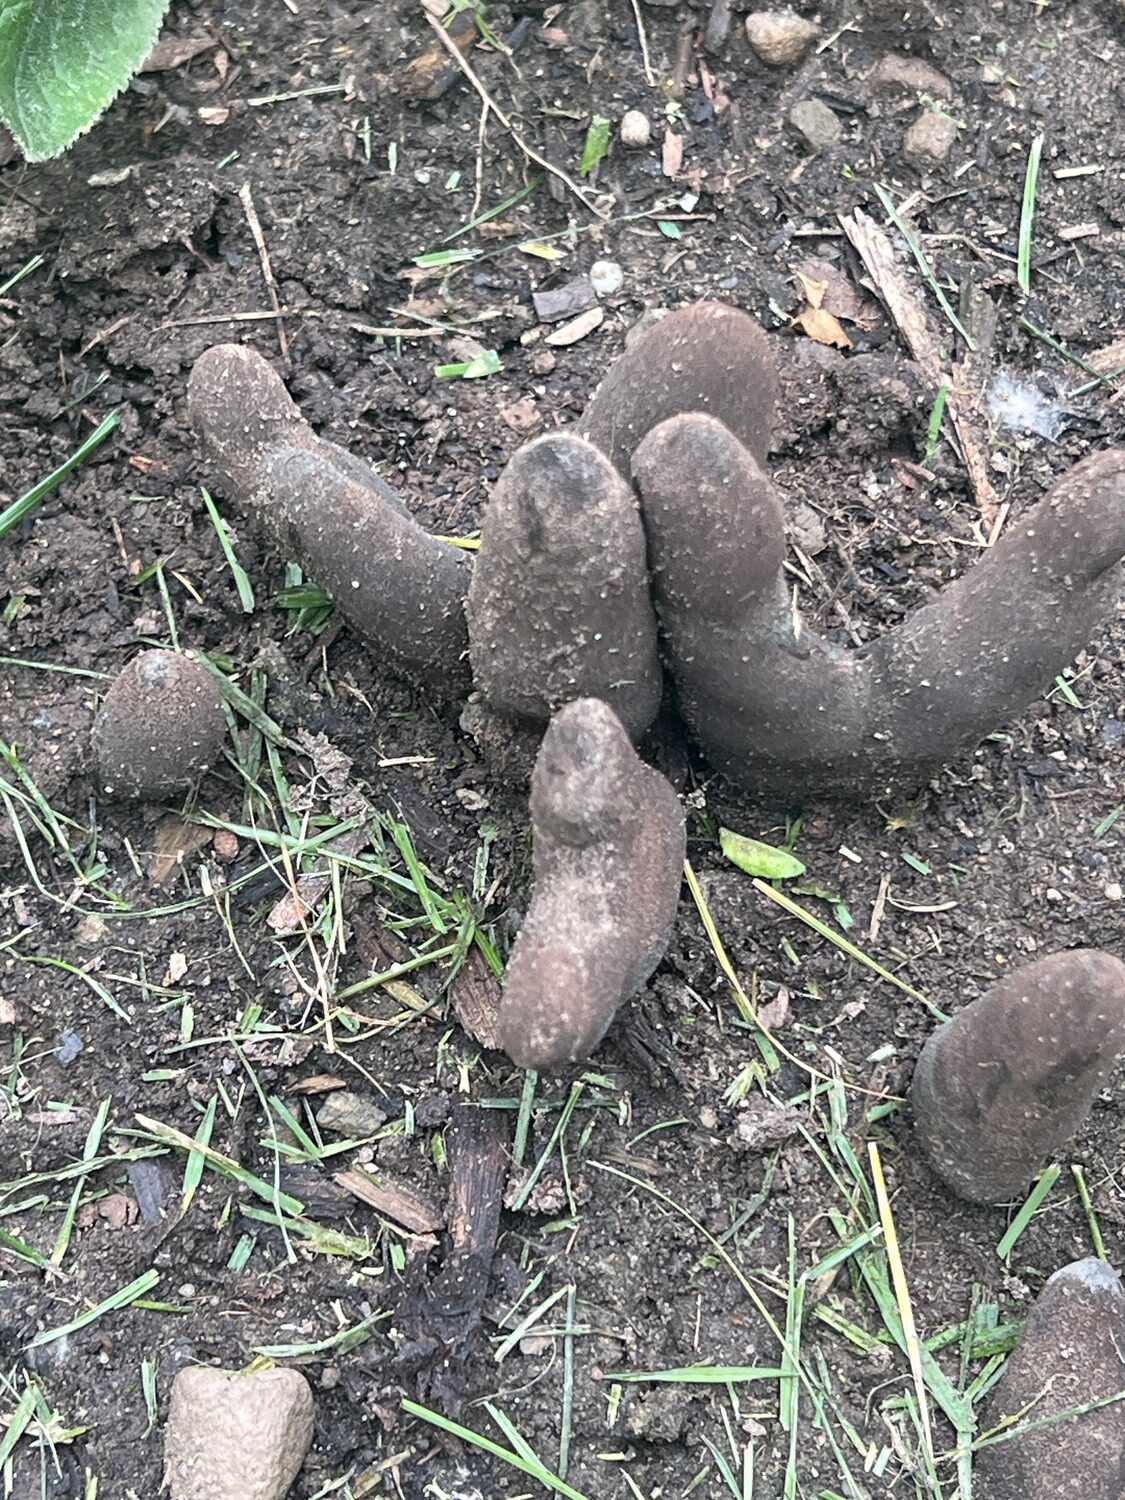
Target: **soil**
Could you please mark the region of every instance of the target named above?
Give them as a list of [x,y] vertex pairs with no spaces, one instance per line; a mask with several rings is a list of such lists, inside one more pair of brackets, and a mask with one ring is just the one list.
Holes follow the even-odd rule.
[[[759,1057],[686,889],[668,957],[585,1071],[572,1122],[525,1205],[502,1210],[496,1254],[460,1311],[439,1272],[460,1262],[447,1232],[395,1223],[330,1180],[359,1157],[439,1211],[458,1163],[511,1151],[523,1078],[468,1036],[449,1007],[441,963],[413,971],[410,991],[364,990],[326,1032],[329,997],[400,959],[425,913],[402,885],[355,878],[323,898],[343,926],[278,938],[266,918],[286,892],[286,870],[243,826],[245,786],[232,756],[203,781],[190,809],[229,825],[189,839],[174,811],[104,802],[90,781],[89,723],[106,681],[144,644],[190,646],[232,672],[280,724],[293,816],[331,817],[332,748],[352,761],[349,784],[402,822],[442,890],[472,892],[480,848],[490,852],[474,911],[503,953],[526,903],[527,825],[521,793],[491,780],[452,705],[392,677],[344,629],[313,636],[273,603],[287,563],[218,495],[257,604],[246,614],[200,492],[210,477],[183,412],[186,374],[210,343],[244,339],[273,360],[316,429],[376,464],[431,529],[469,535],[493,480],[528,431],[571,423],[644,311],[712,296],[747,308],[771,331],[785,393],[773,471],[793,506],[802,607],[840,640],[859,640],[898,618],[969,561],[982,540],[977,501],[946,436],[923,466],[934,393],[870,290],[838,220],[859,208],[884,223],[877,183],[900,203],[953,306],[995,312],[969,401],[987,432],[988,475],[1015,517],[1085,452],[1123,439],[1121,389],[1075,367],[1125,336],[1125,176],[1121,132],[1125,22],[1111,0],[799,4],[821,21],[821,45],[795,66],[768,68],[748,48],[737,3],[724,41],[706,5],[618,1],[486,6],[487,26],[511,51],[475,47],[470,63],[508,125],[458,76],[436,101],[404,98],[401,71],[434,44],[423,8],[406,0],[200,4],[174,3],[166,35],[210,39],[194,58],[144,74],[60,163],[0,169],[0,283],[40,257],[0,298],[0,504],[15,499],[62,462],[111,409],[118,431],[1,544],[0,721],[20,823],[0,835],[0,1177],[0,1229],[50,1256],[101,1100],[108,1112],[57,1274],[0,1248],[0,1414],[11,1416],[30,1370],[54,1417],[54,1446],[25,1437],[4,1493],[124,1500],[158,1494],[168,1386],[185,1363],[246,1364],[258,1346],[319,1343],[375,1314],[366,1342],[297,1357],[317,1396],[316,1440],[292,1495],[491,1496],[540,1492],[534,1480],[404,1412],[403,1395],[506,1443],[481,1401],[500,1409],[551,1468],[568,1433],[568,1483],[586,1497],[730,1494],[716,1452],[763,1497],[781,1495],[790,1439],[777,1420],[777,1385],[615,1384],[607,1375],[698,1364],[776,1366],[779,1348],[731,1263],[782,1320],[791,1241],[799,1274],[857,1229],[826,1164],[842,1129],[860,1163],[879,1146],[921,1337],[958,1324],[982,1297],[1013,1322],[1052,1271],[1092,1250],[1071,1164],[1081,1165],[1109,1260],[1125,1252],[1121,1072],[1062,1159],[1063,1173],[1006,1262],[996,1249],[1014,1210],[961,1205],[925,1171],[899,1099],[933,1015],[772,903],[718,852],[716,818],[776,845],[798,811],[807,905],[914,989],[951,1011],[1028,957],[1075,944],[1125,951],[1122,881],[1125,616],[1075,664],[1067,692],[1054,691],[903,806],[730,807],[690,751],[670,756],[694,808],[688,851],[734,970],[770,1012],[789,1055],[765,1085],[803,1127],[782,1140],[736,1127],[764,1109],[749,1068]],[[848,1267],[808,1298],[882,1341],[867,1353],[812,1315],[802,1344],[860,1494],[913,1493],[909,1368]],[[183,1151],[155,1144],[137,1115],[193,1136],[216,1098],[211,1146],[275,1187],[275,1097],[307,1128],[326,1076],[378,1101],[387,1118],[373,1142],[277,1178],[324,1227],[368,1242],[350,1257],[287,1241],[246,1186],[209,1169],[183,1209]],[[902,155],[919,97],[878,87],[872,71],[889,48],[924,60],[950,81],[958,136],[946,161],[923,176]],[[599,327],[573,345],[548,348],[530,294],[602,259],[624,272]],[[630,108],[654,122],[648,149],[612,148],[577,194],[522,155],[517,134],[575,181],[592,116],[617,121]],[[1061,431],[1047,438],[988,419],[984,390],[999,372],[1061,409]],[[800,269],[848,292],[846,353],[819,346],[799,327]],[[796,1459],[799,1495],[843,1493],[837,1460],[807,1401]],[[1043,135],[1029,296],[1017,283],[1017,235],[1028,150]],[[573,1079],[539,1080],[524,1162],[546,1149]],[[28,1347],[151,1269],[160,1279],[141,1299],[59,1339]],[[841,137],[813,154],[787,116],[812,97],[835,112]],[[952,330],[893,227],[896,258],[939,343],[954,346]],[[434,376],[483,346],[501,370],[480,380]],[[498,1361],[499,1340],[553,1292],[561,1297]],[[274,318],[248,210],[253,205],[284,314]],[[465,263],[420,268],[416,257],[451,245],[483,252]],[[487,1003],[495,985],[475,956],[457,984],[464,1015],[469,974]],[[156,884],[150,857],[170,844],[183,854]],[[144,1361],[155,1375],[155,1421],[145,1404]],[[493,1209],[507,1172],[483,1173]],[[550,243],[558,263],[519,247]],[[939,1451],[954,1440],[935,1412]]]

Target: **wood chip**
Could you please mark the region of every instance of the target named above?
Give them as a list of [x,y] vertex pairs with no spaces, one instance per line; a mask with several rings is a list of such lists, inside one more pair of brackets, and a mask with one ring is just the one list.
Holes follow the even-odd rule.
[[333,1174],[333,1181],[381,1214],[415,1234],[433,1233],[444,1228],[446,1217],[436,1205],[415,1190],[395,1181],[382,1173],[378,1178],[359,1169],[350,1169]]
[[[406,100],[431,101],[441,98],[461,76],[461,72],[442,43],[436,39],[400,72],[398,84],[400,93]],[[463,55],[471,51],[478,41],[479,34],[474,8],[466,8],[453,15],[445,32],[451,44]]]
[[669,128],[665,132],[662,150],[662,171],[664,176],[671,179],[678,175],[682,167],[684,152],[684,139]]
[[986,429],[972,408],[976,392],[964,390],[966,372],[956,365],[950,372],[943,367],[938,342],[931,333],[924,310],[897,262],[889,239],[875,221],[857,208],[853,214],[839,217],[840,225],[862,259],[876,291],[911,352],[935,391],[943,384],[948,385],[947,410],[960,443],[968,476],[987,532],[993,540],[1000,511],[999,500],[989,477]]
[[336,1075],[328,1074],[318,1074],[302,1080],[295,1085],[295,1092],[316,1095],[346,1088],[346,1080]]
[[592,308],[556,329],[545,338],[544,342],[555,347],[563,347],[571,345],[581,340],[601,325],[605,317],[604,311],[600,306]]
[[537,316],[541,322],[560,322],[597,306],[597,295],[589,277],[584,275],[559,284],[534,292],[532,298]]
[[502,987],[478,948],[473,948],[454,980],[451,992],[452,1007],[463,1029],[482,1046],[490,1050],[499,1050],[498,1013]]

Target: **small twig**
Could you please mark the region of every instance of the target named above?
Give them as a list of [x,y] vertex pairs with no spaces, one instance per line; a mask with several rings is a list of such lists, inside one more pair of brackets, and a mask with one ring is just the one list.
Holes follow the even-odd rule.
[[250,185],[246,183],[239,191],[239,197],[258,252],[264,281],[275,319],[280,352],[287,369],[291,364],[287,336],[285,330],[277,283],[273,273],[268,252],[260,222],[253,201]]
[[486,89],[479,77],[437,20],[427,10],[426,17],[431,27],[486,106],[491,110],[525,156],[559,180],[583,205],[586,209],[604,221],[610,216],[594,204],[571,177],[528,143]]
[[643,69],[647,84],[651,87],[655,87],[655,79],[651,66],[647,36],[638,0],[631,0],[642,57]]

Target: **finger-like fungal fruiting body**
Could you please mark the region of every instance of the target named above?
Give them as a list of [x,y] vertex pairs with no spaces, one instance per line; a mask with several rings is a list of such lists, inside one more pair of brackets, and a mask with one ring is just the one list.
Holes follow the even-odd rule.
[[[1049,1278],[1031,1309],[1019,1341],[981,1416],[981,1431],[993,1433],[1002,1428],[1005,1439],[981,1448],[973,1462],[973,1494],[976,1500],[1120,1500],[1125,1493],[1125,1402],[1117,1398],[1125,1388],[1125,1293],[1120,1276],[1106,1261],[1091,1257],[1063,1267]],[[1099,1400],[1107,1404],[1083,1411]]]
[[503,1047],[518,1066],[540,1070],[557,1068],[584,1057],[598,1045],[619,1007],[646,982],[665,952],[677,905],[685,848],[684,816],[670,783],[638,759],[619,719],[604,702],[583,698],[556,712],[544,737],[532,778],[533,887],[529,909],[510,956],[501,1003],[499,1030]]
[[665,651],[685,720],[715,766],[755,794],[796,798],[811,795],[877,795],[919,784],[1031,701],[1105,624],[1120,590],[1125,549],[1125,448],[1097,453],[1072,469],[966,573],[916,614],[861,650],[841,650],[802,626],[787,600],[781,568],[784,550],[783,512],[777,494],[748,449],[714,417],[685,413],[651,430],[634,455]]
[[667,419],[685,412],[704,412],[723,422],[764,466],[771,440],[777,405],[776,373],[765,334],[759,324],[747,314],[717,302],[699,302],[669,313],[633,336],[592,397],[577,430],[604,453],[627,479],[633,453],[648,431]]
[[1005,976],[931,1035],[919,1055],[910,1091],[916,1138],[929,1165],[955,1193],[972,1201],[998,1204],[1023,1193],[1034,1176],[1082,1125],[1125,1044],[1125,963],[1098,950],[1080,949],[1055,953]]
[[311,1445],[314,1428],[314,1401],[307,1379],[296,1369],[273,1367],[246,1373],[193,1365],[180,1371],[173,1382],[164,1442],[165,1482],[173,1500],[284,1500]]
[[462,688],[468,681],[467,643],[463,604],[471,570],[464,552],[428,534],[411,517],[397,494],[362,462],[317,436],[296,409],[279,377],[258,353],[238,345],[221,345],[207,351],[194,365],[188,388],[189,411],[233,497],[252,514],[334,599],[344,618],[393,669],[443,687]]
[[649,728],[659,707],[662,685],[655,618],[649,594],[645,535],[632,489],[590,442],[559,432],[539,438],[518,450],[507,466],[482,518],[481,539],[467,602],[473,676],[487,706],[505,718],[542,725],[558,707],[579,697],[599,697],[611,706],[635,740]]
[[467,679],[467,638],[463,600],[471,571],[464,552],[427,534],[408,515],[383,503],[375,493],[305,449],[276,449],[263,463],[263,484],[273,511],[272,527],[312,578],[329,592],[351,626],[391,668],[437,686],[462,687]]
[[106,795],[126,799],[157,800],[186,791],[219,754],[227,729],[220,692],[210,674],[193,659],[167,649],[150,649],[133,658],[118,675],[107,692],[92,726],[91,739],[98,782]]

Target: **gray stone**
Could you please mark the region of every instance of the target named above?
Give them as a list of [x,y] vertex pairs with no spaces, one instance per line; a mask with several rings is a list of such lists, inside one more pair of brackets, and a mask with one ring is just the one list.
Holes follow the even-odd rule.
[[388,1117],[385,1111],[364,1095],[347,1090],[330,1093],[315,1115],[320,1129],[355,1138],[362,1138],[376,1133],[386,1121]]
[[639,149],[647,146],[651,139],[651,124],[647,116],[641,111],[633,109],[626,112],[620,123],[619,131],[622,144],[628,148]]
[[906,160],[920,172],[930,171],[944,165],[957,139],[958,129],[956,122],[949,116],[936,111],[926,110],[917,118],[906,133],[903,146],[903,154]]
[[[1125,1401],[1115,1401],[1082,1415],[1051,1422],[1058,1414],[1125,1391],[1125,1294],[1119,1274],[1104,1261],[1092,1257],[1066,1266],[1050,1277],[1033,1306],[1021,1338],[981,1417],[982,1432],[1018,1417],[1013,1436],[978,1451],[973,1470],[975,1500],[1120,1500],[1125,1493]],[[1024,1432],[1018,1428],[1046,1421],[1048,1425]]]
[[814,151],[823,150],[839,142],[842,135],[842,125],[836,114],[819,99],[813,98],[801,101],[792,107],[788,117],[789,123],[804,139]]

